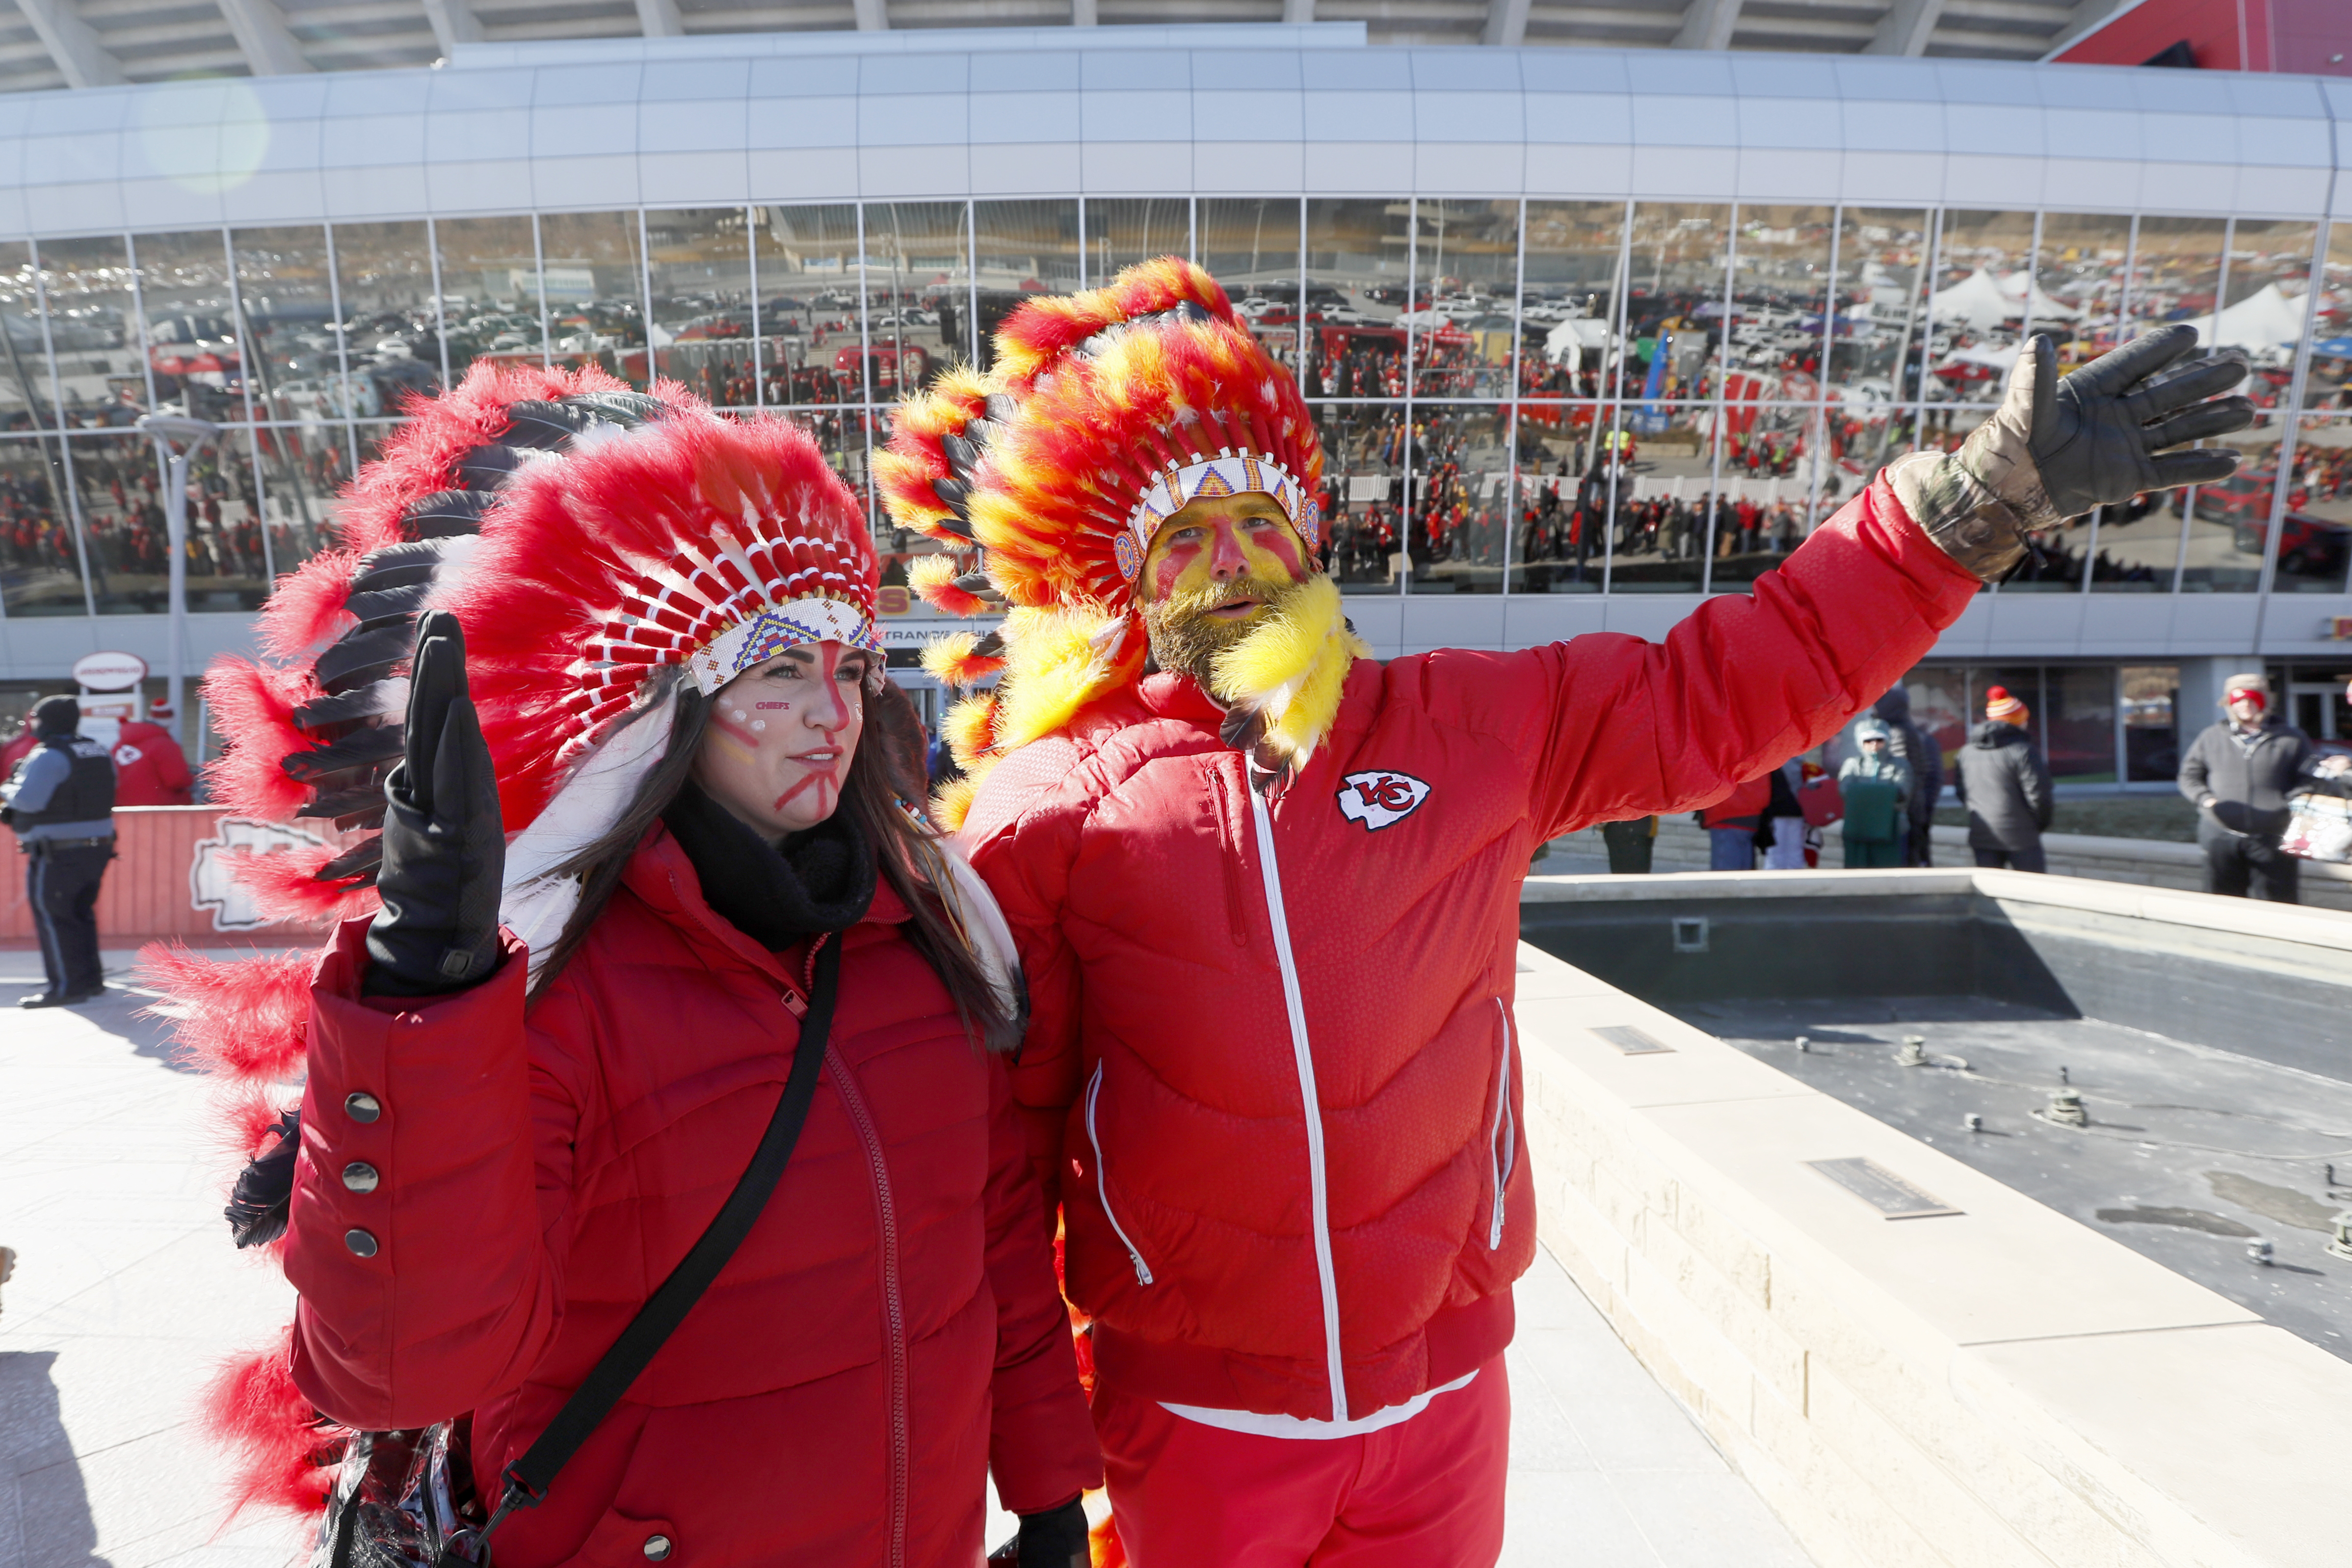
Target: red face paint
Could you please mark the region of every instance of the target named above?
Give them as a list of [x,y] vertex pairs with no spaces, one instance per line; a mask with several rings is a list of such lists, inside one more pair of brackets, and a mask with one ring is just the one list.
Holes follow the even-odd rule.
[[709,721],[711,726],[749,749],[757,750],[761,742],[761,737],[745,726],[735,723],[721,712],[712,711]]

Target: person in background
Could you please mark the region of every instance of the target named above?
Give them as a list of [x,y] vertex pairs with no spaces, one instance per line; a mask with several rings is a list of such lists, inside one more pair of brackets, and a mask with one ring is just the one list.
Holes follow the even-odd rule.
[[1885,721],[1873,718],[1863,721],[1854,730],[1859,754],[1847,760],[1840,769],[1839,783],[1845,808],[1844,825],[1845,865],[1848,868],[1899,868],[1907,831],[1907,805],[1914,784],[1908,766],[1892,754],[1892,732]]
[[2298,863],[2278,847],[2290,815],[2286,795],[2317,770],[2315,752],[2307,735],[2269,712],[2266,676],[2257,671],[2233,675],[2224,683],[2224,719],[2205,729],[2184,754],[2178,777],[2179,791],[2199,807],[2199,842],[2206,857],[2206,890],[2212,894],[2298,903]]
[[1969,813],[1969,838],[1977,866],[2042,873],[2047,869],[2042,835],[2049,828],[2054,805],[2051,776],[2045,758],[2025,732],[2030,715],[2027,705],[1998,685],[1988,689],[1984,721],[1955,758],[1956,795]]
[[1906,821],[1901,864],[1907,867],[1930,866],[1933,816],[1945,784],[1941,747],[1914,721],[1907,689],[1900,683],[1877,699],[1872,712],[1890,730],[1889,752],[1907,766],[1912,778],[1911,795],[1906,804]]
[[1804,761],[1794,756],[1766,776],[1771,793],[1765,815],[1765,826],[1769,840],[1764,844],[1763,868],[1769,870],[1801,870],[1809,868],[1807,855],[1809,827],[1798,793],[1803,779]]
[[[161,721],[121,721],[111,755],[117,770],[116,806],[186,805],[194,803],[194,781],[186,758],[177,740]],[[169,720],[173,710],[160,700],[150,710],[150,720]]]
[[1738,784],[1729,795],[1698,813],[1700,825],[1708,831],[1710,842],[1710,871],[1746,871],[1755,869],[1756,839],[1772,795],[1769,774]]
[[32,716],[29,712],[17,721],[15,733],[4,743],[0,743],[0,782],[13,776],[16,767],[39,743]]
[[54,696],[37,704],[33,717],[38,745],[0,790],[0,820],[16,833],[21,851],[27,856],[26,900],[32,905],[47,983],[43,992],[18,999],[20,1008],[75,1005],[104,994],[95,907],[106,865],[114,856],[115,768],[104,745],[79,735],[79,705],[71,696]]
[[1601,824],[1601,830],[1611,874],[1651,874],[1659,818],[1654,814],[1641,817]]

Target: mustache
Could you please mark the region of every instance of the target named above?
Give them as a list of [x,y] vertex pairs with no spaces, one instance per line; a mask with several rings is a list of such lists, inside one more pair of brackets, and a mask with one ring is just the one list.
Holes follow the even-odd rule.
[[1253,576],[1244,576],[1191,590],[1180,591],[1159,601],[1155,607],[1166,620],[1186,619],[1246,599],[1270,605],[1277,604],[1297,584]]

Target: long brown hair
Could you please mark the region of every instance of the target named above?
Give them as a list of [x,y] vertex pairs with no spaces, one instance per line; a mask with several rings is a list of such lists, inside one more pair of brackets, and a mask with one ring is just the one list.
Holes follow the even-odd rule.
[[[945,910],[925,868],[941,855],[931,830],[904,809],[901,803],[921,800],[922,728],[908,700],[886,679],[866,699],[865,726],[845,779],[838,810],[846,811],[875,855],[877,869],[910,913],[904,933],[945,984],[966,1030],[991,1050],[1009,1051],[1019,1044],[1019,1020],[1007,1013],[968,945]],[[709,721],[709,700],[689,684],[677,690],[673,731],[667,748],[616,824],[553,874],[579,877],[583,894],[531,988],[535,1001],[578,952],[646,832],[675,800],[689,775]]]

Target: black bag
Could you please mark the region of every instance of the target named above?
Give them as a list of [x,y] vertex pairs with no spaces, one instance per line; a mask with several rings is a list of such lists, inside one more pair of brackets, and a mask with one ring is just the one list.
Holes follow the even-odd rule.
[[309,1568],[441,1568],[489,1563],[489,1537],[510,1511],[541,1502],[555,1477],[632,1384],[740,1247],[781,1180],[812,1103],[833,1016],[840,967],[840,942],[833,938],[819,949],[813,992],[785,1087],[751,1163],[713,1221],[527,1451],[504,1472],[504,1493],[487,1518],[475,1490],[469,1450],[470,1417],[462,1415],[423,1429],[355,1434],[342,1459]]

